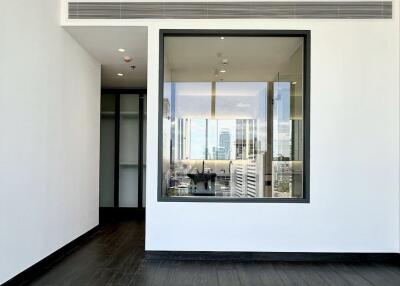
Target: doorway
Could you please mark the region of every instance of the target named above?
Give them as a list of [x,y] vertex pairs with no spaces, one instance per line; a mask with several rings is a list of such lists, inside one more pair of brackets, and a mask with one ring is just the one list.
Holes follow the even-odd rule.
[[100,208],[100,220],[106,220],[128,215],[129,216],[140,215],[143,213],[145,205],[145,178],[146,168],[145,163],[146,117],[146,89],[103,89],[101,97],[100,145],[100,190],[99,194]]
[[145,159],[146,121],[147,53],[147,27],[119,27],[76,26],[67,28],[68,32],[85,48],[95,61],[101,64],[101,77],[98,82],[101,87],[98,97],[102,97],[99,108],[100,128],[99,204],[99,218],[100,222],[113,219],[144,217],[145,197],[146,157]]

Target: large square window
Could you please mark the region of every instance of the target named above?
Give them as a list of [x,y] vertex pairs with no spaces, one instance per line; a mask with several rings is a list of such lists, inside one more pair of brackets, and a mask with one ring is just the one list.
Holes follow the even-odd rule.
[[158,200],[169,201],[294,202],[309,202],[308,176],[309,162],[309,75],[310,31],[258,31],[160,30],[160,94],[159,189]]

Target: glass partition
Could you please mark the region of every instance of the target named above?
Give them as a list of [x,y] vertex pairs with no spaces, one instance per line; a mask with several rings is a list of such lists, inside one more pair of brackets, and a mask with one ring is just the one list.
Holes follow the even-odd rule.
[[212,200],[249,200],[253,199],[284,200],[300,200],[306,198],[304,187],[304,128],[305,44],[306,34],[277,36],[265,35],[248,36],[244,35],[208,35],[204,33],[199,34],[179,33],[165,33],[162,40],[163,50],[162,66],[164,74],[162,96],[162,151],[160,165],[162,172],[160,178],[160,197],[168,199]]
[[146,132],[146,90],[135,89],[115,90],[111,89],[109,90],[103,90],[101,97],[100,152],[100,207],[131,208],[141,208],[145,206],[145,178],[146,168],[145,164]]

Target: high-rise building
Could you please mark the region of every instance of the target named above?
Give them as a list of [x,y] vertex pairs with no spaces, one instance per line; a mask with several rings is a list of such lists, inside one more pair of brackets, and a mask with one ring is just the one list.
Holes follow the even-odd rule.
[[218,159],[222,160],[226,160],[230,159],[230,155],[231,139],[231,135],[229,129],[221,129],[219,136],[219,142]]

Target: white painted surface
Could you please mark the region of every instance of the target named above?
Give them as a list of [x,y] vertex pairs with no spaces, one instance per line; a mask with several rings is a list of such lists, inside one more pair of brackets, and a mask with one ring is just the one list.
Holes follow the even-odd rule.
[[16,1],[1,1],[0,8],[0,182],[0,284],[32,265],[92,228],[98,224],[99,139],[100,65],[59,26],[59,1],[50,0],[36,1]]
[[[102,74],[101,83],[103,88],[146,88],[147,80],[147,27],[107,27],[101,26],[93,27],[74,27],[66,27],[67,30],[78,42],[83,47],[101,63],[102,67]],[[131,62],[127,63],[124,62],[124,55],[132,58]],[[125,52],[122,53],[117,51],[120,48],[124,48]],[[117,73],[123,73],[124,77],[117,76]],[[135,70],[130,67],[135,65]]]
[[[243,37],[226,37],[223,41],[215,37],[181,37],[170,37],[165,40],[165,57],[170,65],[174,81],[179,82],[189,82],[195,79],[199,82],[208,82],[211,78],[215,81],[215,68],[222,66],[216,61],[228,60],[227,71],[224,75],[219,75],[225,82],[248,81],[272,81],[276,78],[278,71],[281,75],[284,71],[283,69],[289,59],[303,42],[302,37],[271,38],[249,37],[244,40]],[[188,87],[188,90],[180,91],[187,95],[200,92],[197,88]],[[238,89],[234,91],[239,94],[243,94],[243,90]],[[196,56],[189,52],[195,50]],[[177,118],[183,116],[176,114]],[[207,47],[203,49],[199,49],[199,47]],[[192,110],[186,110],[189,114]],[[242,52],[245,47],[246,52]],[[299,65],[300,70],[302,65]]]
[[[149,41],[147,154],[146,241],[146,250],[218,251],[369,252],[399,252],[399,47],[398,2],[394,2],[394,20],[241,20],[231,21],[227,20],[185,21],[174,20],[150,24],[148,32]],[[312,34],[311,53],[311,204],[215,203],[181,203],[157,202],[158,82],[158,33],[160,28],[183,28],[199,29],[310,29]]]

